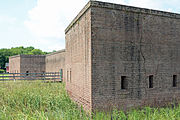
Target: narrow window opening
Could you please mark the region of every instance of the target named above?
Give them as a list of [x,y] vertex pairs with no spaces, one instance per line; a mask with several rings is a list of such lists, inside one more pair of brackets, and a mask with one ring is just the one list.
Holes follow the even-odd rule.
[[177,87],[177,75],[173,75],[173,87]]
[[28,75],[29,71],[26,71],[26,76],[30,75],[29,74]]
[[149,78],[149,88],[153,88],[153,75],[150,75]]
[[121,89],[127,89],[128,85],[127,81],[126,76],[121,76]]
[[67,82],[70,82],[68,80],[68,76],[69,72],[67,70]]
[[71,81],[71,68],[70,70],[70,83]]

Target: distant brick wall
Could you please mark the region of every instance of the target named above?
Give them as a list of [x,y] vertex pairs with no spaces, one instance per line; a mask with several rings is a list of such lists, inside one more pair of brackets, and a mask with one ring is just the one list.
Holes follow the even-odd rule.
[[61,51],[54,52],[50,54],[44,55],[19,55],[10,57],[9,60],[10,72],[13,73],[24,73],[28,72],[32,73],[45,72],[60,72],[60,69],[63,69],[62,73],[63,75],[65,64],[65,50],[59,50]]
[[9,72],[12,73],[20,73],[20,56],[19,55],[15,56],[9,57]]
[[65,50],[59,50],[61,51],[54,52],[50,54],[46,55],[46,72],[60,72],[61,68],[63,70],[62,73],[64,77],[65,62]]
[[30,73],[38,73],[45,72],[45,55],[19,55],[21,56],[20,67],[21,71],[19,72],[24,73],[26,73],[28,71]]
[[[156,106],[162,106],[172,102],[179,101],[180,99],[180,76],[180,15],[178,14],[160,11],[139,8],[119,5],[95,1],[90,1],[66,29],[66,74],[66,84],[67,90],[74,99],[85,107],[94,110],[109,110],[115,107],[121,109],[126,109],[134,107],[149,105]],[[173,87],[173,78],[175,81],[176,86]],[[71,70],[71,80],[69,80],[70,72]]]
[[25,72],[32,73],[36,73],[45,72],[45,55],[16,55],[18,56],[13,56],[9,58],[9,65],[10,73],[27,73]]

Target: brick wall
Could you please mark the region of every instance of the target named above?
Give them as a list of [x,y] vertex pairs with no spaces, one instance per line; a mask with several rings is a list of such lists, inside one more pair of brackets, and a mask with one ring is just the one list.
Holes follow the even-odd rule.
[[20,72],[22,73],[26,73],[28,71],[30,73],[38,73],[45,72],[45,55],[20,55]]
[[45,55],[16,55],[18,56],[13,56],[9,57],[9,67],[10,73],[26,73],[28,71],[30,73],[36,73],[45,72]]
[[9,72],[12,73],[20,73],[20,55],[15,56],[9,57]]
[[[83,105],[83,106],[86,110],[90,110],[91,108],[91,26],[91,15],[90,17],[91,10],[89,9],[84,8],[80,14],[83,13],[83,15],[72,27],[67,29],[66,32],[66,55],[65,60],[66,58],[65,65],[65,70],[66,88],[70,96],[79,104]],[[83,10],[86,10],[86,12],[84,11]]]
[[45,60],[46,64],[46,72],[60,72],[60,69],[64,70],[62,72],[62,73],[64,77],[65,62],[65,50],[59,50],[61,51],[54,52],[50,54],[47,54],[46,57],[46,62]]
[[61,70],[59,69],[64,69],[65,59],[65,50],[61,50],[47,55],[46,56],[46,72],[58,72]]
[[[93,109],[101,109],[105,110],[111,109],[114,107],[126,109],[133,107],[149,105],[162,106],[180,99],[180,91],[179,93],[180,85],[180,47],[180,20],[178,15],[164,12],[137,8],[127,6],[123,6],[99,2],[94,2],[91,8],[92,20],[92,47],[93,51],[92,56],[92,104]],[[153,88],[149,88],[149,76],[153,74]],[[177,87],[173,87],[173,75],[177,75]],[[123,76],[125,77],[126,89],[122,88],[122,83]]]
[[[163,106],[176,101],[180,100],[180,91],[179,93],[180,85],[180,53],[180,16],[179,14],[133,7],[114,4],[95,1],[90,1],[66,29],[66,82],[67,90],[72,97],[74,99],[86,108],[94,110],[110,110],[115,107],[121,109],[128,109],[134,107],[144,106],[148,105],[153,106]],[[173,78],[175,85],[173,88]]]

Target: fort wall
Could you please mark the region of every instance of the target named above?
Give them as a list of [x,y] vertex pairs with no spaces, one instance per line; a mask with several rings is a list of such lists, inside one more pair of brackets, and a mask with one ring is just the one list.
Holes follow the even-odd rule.
[[[163,106],[180,100],[180,91],[179,93],[180,85],[180,53],[180,14],[148,9],[115,4],[96,1],[90,1],[70,24],[65,31],[66,35],[66,49],[67,51],[66,55],[67,89],[71,96],[81,96],[76,98],[78,102],[87,97],[91,104],[85,104],[88,102],[79,102],[86,108],[90,108],[93,110],[110,110],[114,108],[127,109],[134,107],[139,107],[148,105],[153,106]],[[70,75],[71,77],[71,82],[68,82]],[[88,90],[90,94],[89,94],[84,91]],[[88,78],[84,77],[88,74]],[[86,93],[85,96],[81,93]]]
[[91,10],[87,9],[85,13],[79,19],[76,24],[73,25],[70,30],[66,31],[66,45],[65,70],[66,88],[69,94],[72,98],[74,100],[79,104],[84,106],[83,107],[87,110],[91,110],[91,62]]

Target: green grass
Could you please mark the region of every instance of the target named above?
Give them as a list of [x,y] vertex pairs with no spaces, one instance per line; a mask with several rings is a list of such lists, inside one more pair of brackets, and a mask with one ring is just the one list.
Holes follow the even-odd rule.
[[65,89],[64,84],[60,83],[52,83],[32,82],[22,82],[6,82],[0,83],[0,120],[91,120],[89,119],[98,120],[111,120],[111,118],[114,120],[170,120],[180,120],[180,105],[175,108],[159,108],[161,109],[147,107],[141,110],[131,110],[125,114],[123,111],[119,111],[115,110],[110,114],[102,112],[92,113],[91,117],[85,113],[82,109],[78,108],[76,104],[72,102],[66,93]]
[[7,77],[1,77],[4,76],[8,76],[8,74],[0,74],[0,79],[10,79]]

